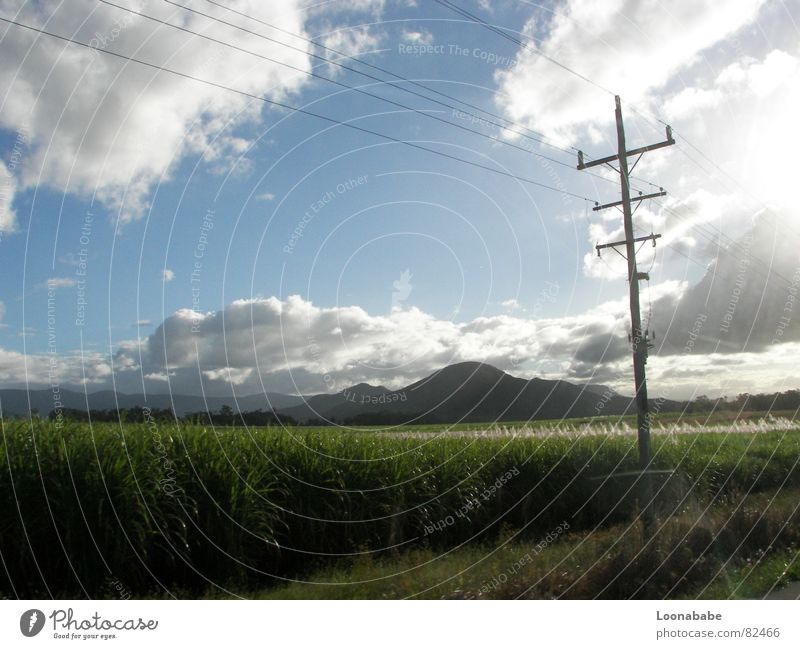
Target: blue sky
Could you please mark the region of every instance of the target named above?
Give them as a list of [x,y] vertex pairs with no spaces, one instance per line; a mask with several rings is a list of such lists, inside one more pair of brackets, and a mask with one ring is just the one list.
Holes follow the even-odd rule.
[[[217,21],[163,2],[119,1],[121,5],[242,49],[232,49],[94,1],[51,5],[3,1],[1,16],[100,47],[542,183],[547,189],[388,140],[11,26],[0,27],[0,52],[9,64],[1,74],[0,143],[4,162],[0,251],[4,268],[0,379],[7,385],[47,384],[166,391],[322,391],[360,380],[401,386],[449,362],[484,359],[518,375],[604,381],[626,390],[626,353],[601,354],[588,374],[580,351],[595,346],[617,351],[626,331],[626,278],[613,254],[597,260],[593,243],[622,237],[618,212],[592,213],[583,197],[603,202],[617,199],[612,173],[601,179],[576,171],[572,146],[597,156],[614,152],[613,96],[597,86],[622,94],[630,147],[664,139],[662,119],[675,126],[679,145],[651,154],[636,168],[636,188],[666,187],[668,199],[643,205],[636,218],[639,232],[665,235],[656,250],[645,249],[640,263],[653,271],[645,301],[674,349],[686,334],[688,291],[719,264],[719,249],[774,216],[795,224],[789,172],[781,167],[796,152],[792,105],[800,92],[795,2],[472,2],[456,3],[532,44],[524,49],[434,3],[345,0],[314,4],[227,2],[239,15],[207,2],[186,3]],[[795,387],[800,380],[775,364],[795,343],[759,347],[747,337],[730,342],[726,360],[713,353],[653,358],[653,372],[670,395]],[[377,82],[317,59],[334,55],[286,32],[309,38],[402,76],[397,86]],[[778,267],[791,292],[793,266],[772,247],[753,251],[767,272]],[[506,131],[403,89],[406,88],[496,122],[469,103],[515,124]],[[526,128],[544,134],[566,152],[520,136]],[[386,102],[308,75],[308,71],[379,96]],[[383,79],[389,75],[343,58],[342,63]],[[748,312],[743,299],[737,318],[754,323],[763,311]],[[722,372],[733,358],[748,368],[748,374]],[[712,288],[724,304],[731,276]],[[592,80],[588,83],[554,61]]]

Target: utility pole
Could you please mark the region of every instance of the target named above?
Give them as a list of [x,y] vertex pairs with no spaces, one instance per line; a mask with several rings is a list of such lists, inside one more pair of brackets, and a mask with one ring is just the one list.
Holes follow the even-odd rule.
[[[622,200],[601,205],[596,204],[593,210],[597,211],[613,207],[622,208],[625,240],[595,246],[599,257],[603,248],[611,248],[618,252],[617,247],[625,247],[628,272],[631,324],[631,335],[637,415],[639,461],[639,494],[641,513],[645,532],[649,537],[655,518],[653,504],[653,490],[650,469],[650,419],[646,380],[646,365],[649,347],[648,332],[642,330],[639,289],[639,281],[649,279],[649,274],[638,272],[636,261],[637,245],[651,240],[654,247],[660,235],[653,234],[636,238],[634,234],[632,202],[637,202],[636,210],[643,200],[666,195],[662,187],[659,192],[631,197],[629,176],[645,152],[675,144],[670,125],[666,127],[666,141],[630,150],[626,148],[625,136],[620,97],[616,95],[616,122],[618,146],[618,154],[586,162],[582,151],[578,152],[578,170],[606,164],[620,174]],[[628,158],[632,156],[638,156],[629,171]],[[618,169],[611,165],[614,161],[618,162]]]

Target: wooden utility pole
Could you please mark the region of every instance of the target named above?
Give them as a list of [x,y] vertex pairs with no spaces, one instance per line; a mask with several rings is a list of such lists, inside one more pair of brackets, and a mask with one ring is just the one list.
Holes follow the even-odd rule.
[[[621,201],[595,206],[593,211],[622,206],[625,240],[595,246],[599,257],[603,248],[625,247],[628,271],[631,332],[637,418],[639,459],[639,496],[642,519],[646,534],[651,531],[655,518],[653,504],[653,490],[650,469],[650,419],[646,379],[646,365],[649,347],[648,332],[642,330],[639,288],[639,281],[649,279],[648,274],[637,271],[636,244],[651,241],[654,247],[660,235],[653,234],[636,238],[634,234],[632,202],[636,202],[638,207],[643,200],[666,195],[662,187],[659,192],[631,197],[629,175],[645,152],[674,144],[671,128],[666,126],[666,141],[627,151],[620,97],[616,95],[616,123],[618,146],[617,154],[585,163],[582,150],[578,154],[578,170],[605,164],[619,173],[621,181]],[[629,171],[628,158],[632,156],[639,156]],[[618,162],[618,169],[611,165],[614,161]]]

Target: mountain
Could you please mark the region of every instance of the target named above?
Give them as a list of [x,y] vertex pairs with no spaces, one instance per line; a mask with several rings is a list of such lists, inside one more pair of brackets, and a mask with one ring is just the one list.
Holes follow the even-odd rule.
[[439,423],[504,421],[619,414],[633,410],[631,400],[608,389],[601,391],[599,386],[580,386],[563,381],[536,379],[528,380],[514,377],[488,364],[465,362],[448,366],[417,382],[396,391],[362,384],[335,394],[312,397],[304,404],[280,411],[300,421],[318,418],[347,423]]
[[387,396],[394,392],[382,386],[375,386],[365,383],[361,383],[334,394],[322,394],[306,397],[302,403],[293,407],[280,407],[276,408],[280,413],[288,415],[298,421],[306,421],[315,419],[330,420],[333,416],[339,420],[356,416],[366,406],[386,400]]
[[[514,377],[490,365],[476,362],[464,362],[445,367],[425,378],[398,390],[362,383],[333,394],[322,394],[304,397],[272,393],[239,397],[236,402],[232,398],[158,394],[147,395],[115,393],[111,390],[88,394],[89,409],[106,410],[146,406],[153,408],[172,408],[181,417],[190,412],[217,411],[224,404],[242,412],[273,409],[300,422],[327,421],[352,424],[487,422],[593,416],[607,414],[616,415],[635,411],[632,400],[602,385],[577,385],[568,382]],[[54,409],[54,395],[51,389],[38,390],[0,389],[0,407],[5,416],[27,416],[30,406],[44,416]],[[86,409],[86,394],[63,389],[58,393],[63,408]],[[661,405],[662,410],[673,410],[678,404],[670,402]]]
[[204,398],[200,396],[160,394],[136,394],[116,393],[111,390],[100,391],[87,394],[73,390],[61,389],[55,395],[52,389],[1,389],[0,394],[0,408],[4,416],[27,416],[30,408],[38,411],[44,417],[55,408],[56,397],[60,400],[62,408],[72,408],[87,411],[87,399],[89,404],[88,409],[101,410],[125,409],[137,406],[147,406],[153,409],[172,408],[178,416],[183,416],[189,412],[216,411],[223,405],[237,406],[242,411],[262,410],[289,408],[303,402],[303,397],[272,393],[237,397],[237,401],[227,397],[212,397]]

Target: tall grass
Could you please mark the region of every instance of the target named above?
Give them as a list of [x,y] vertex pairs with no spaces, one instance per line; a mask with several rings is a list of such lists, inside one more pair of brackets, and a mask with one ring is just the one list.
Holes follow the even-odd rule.
[[[0,592],[12,596],[82,595],[101,596],[114,590],[108,584],[119,583],[130,593],[199,592],[227,585],[258,586],[316,571],[334,559],[368,554],[378,557],[414,547],[451,548],[466,543],[491,541],[503,525],[523,530],[523,537],[536,538],[566,519],[574,531],[629,519],[634,509],[628,481],[603,477],[636,468],[635,438],[622,435],[522,437],[461,435],[422,439],[349,431],[233,430],[159,424],[65,425],[60,428],[48,422],[5,422],[0,445],[0,553]],[[654,466],[676,471],[662,491],[661,508],[665,515],[690,503],[707,502],[733,494],[799,485],[800,431],[762,431],[732,435],[689,434],[654,437]]]
[[375,599],[383,598],[466,599],[591,599],[760,598],[800,577],[800,566],[797,561],[800,539],[798,489],[784,492],[743,495],[708,512],[700,503],[680,515],[661,520],[650,537],[644,537],[640,524],[623,523],[591,532],[568,532],[552,544],[542,537],[537,544],[508,537],[491,544],[473,544],[445,554],[424,547],[381,559],[365,557],[342,561],[293,584],[248,593],[249,597],[277,599]]

